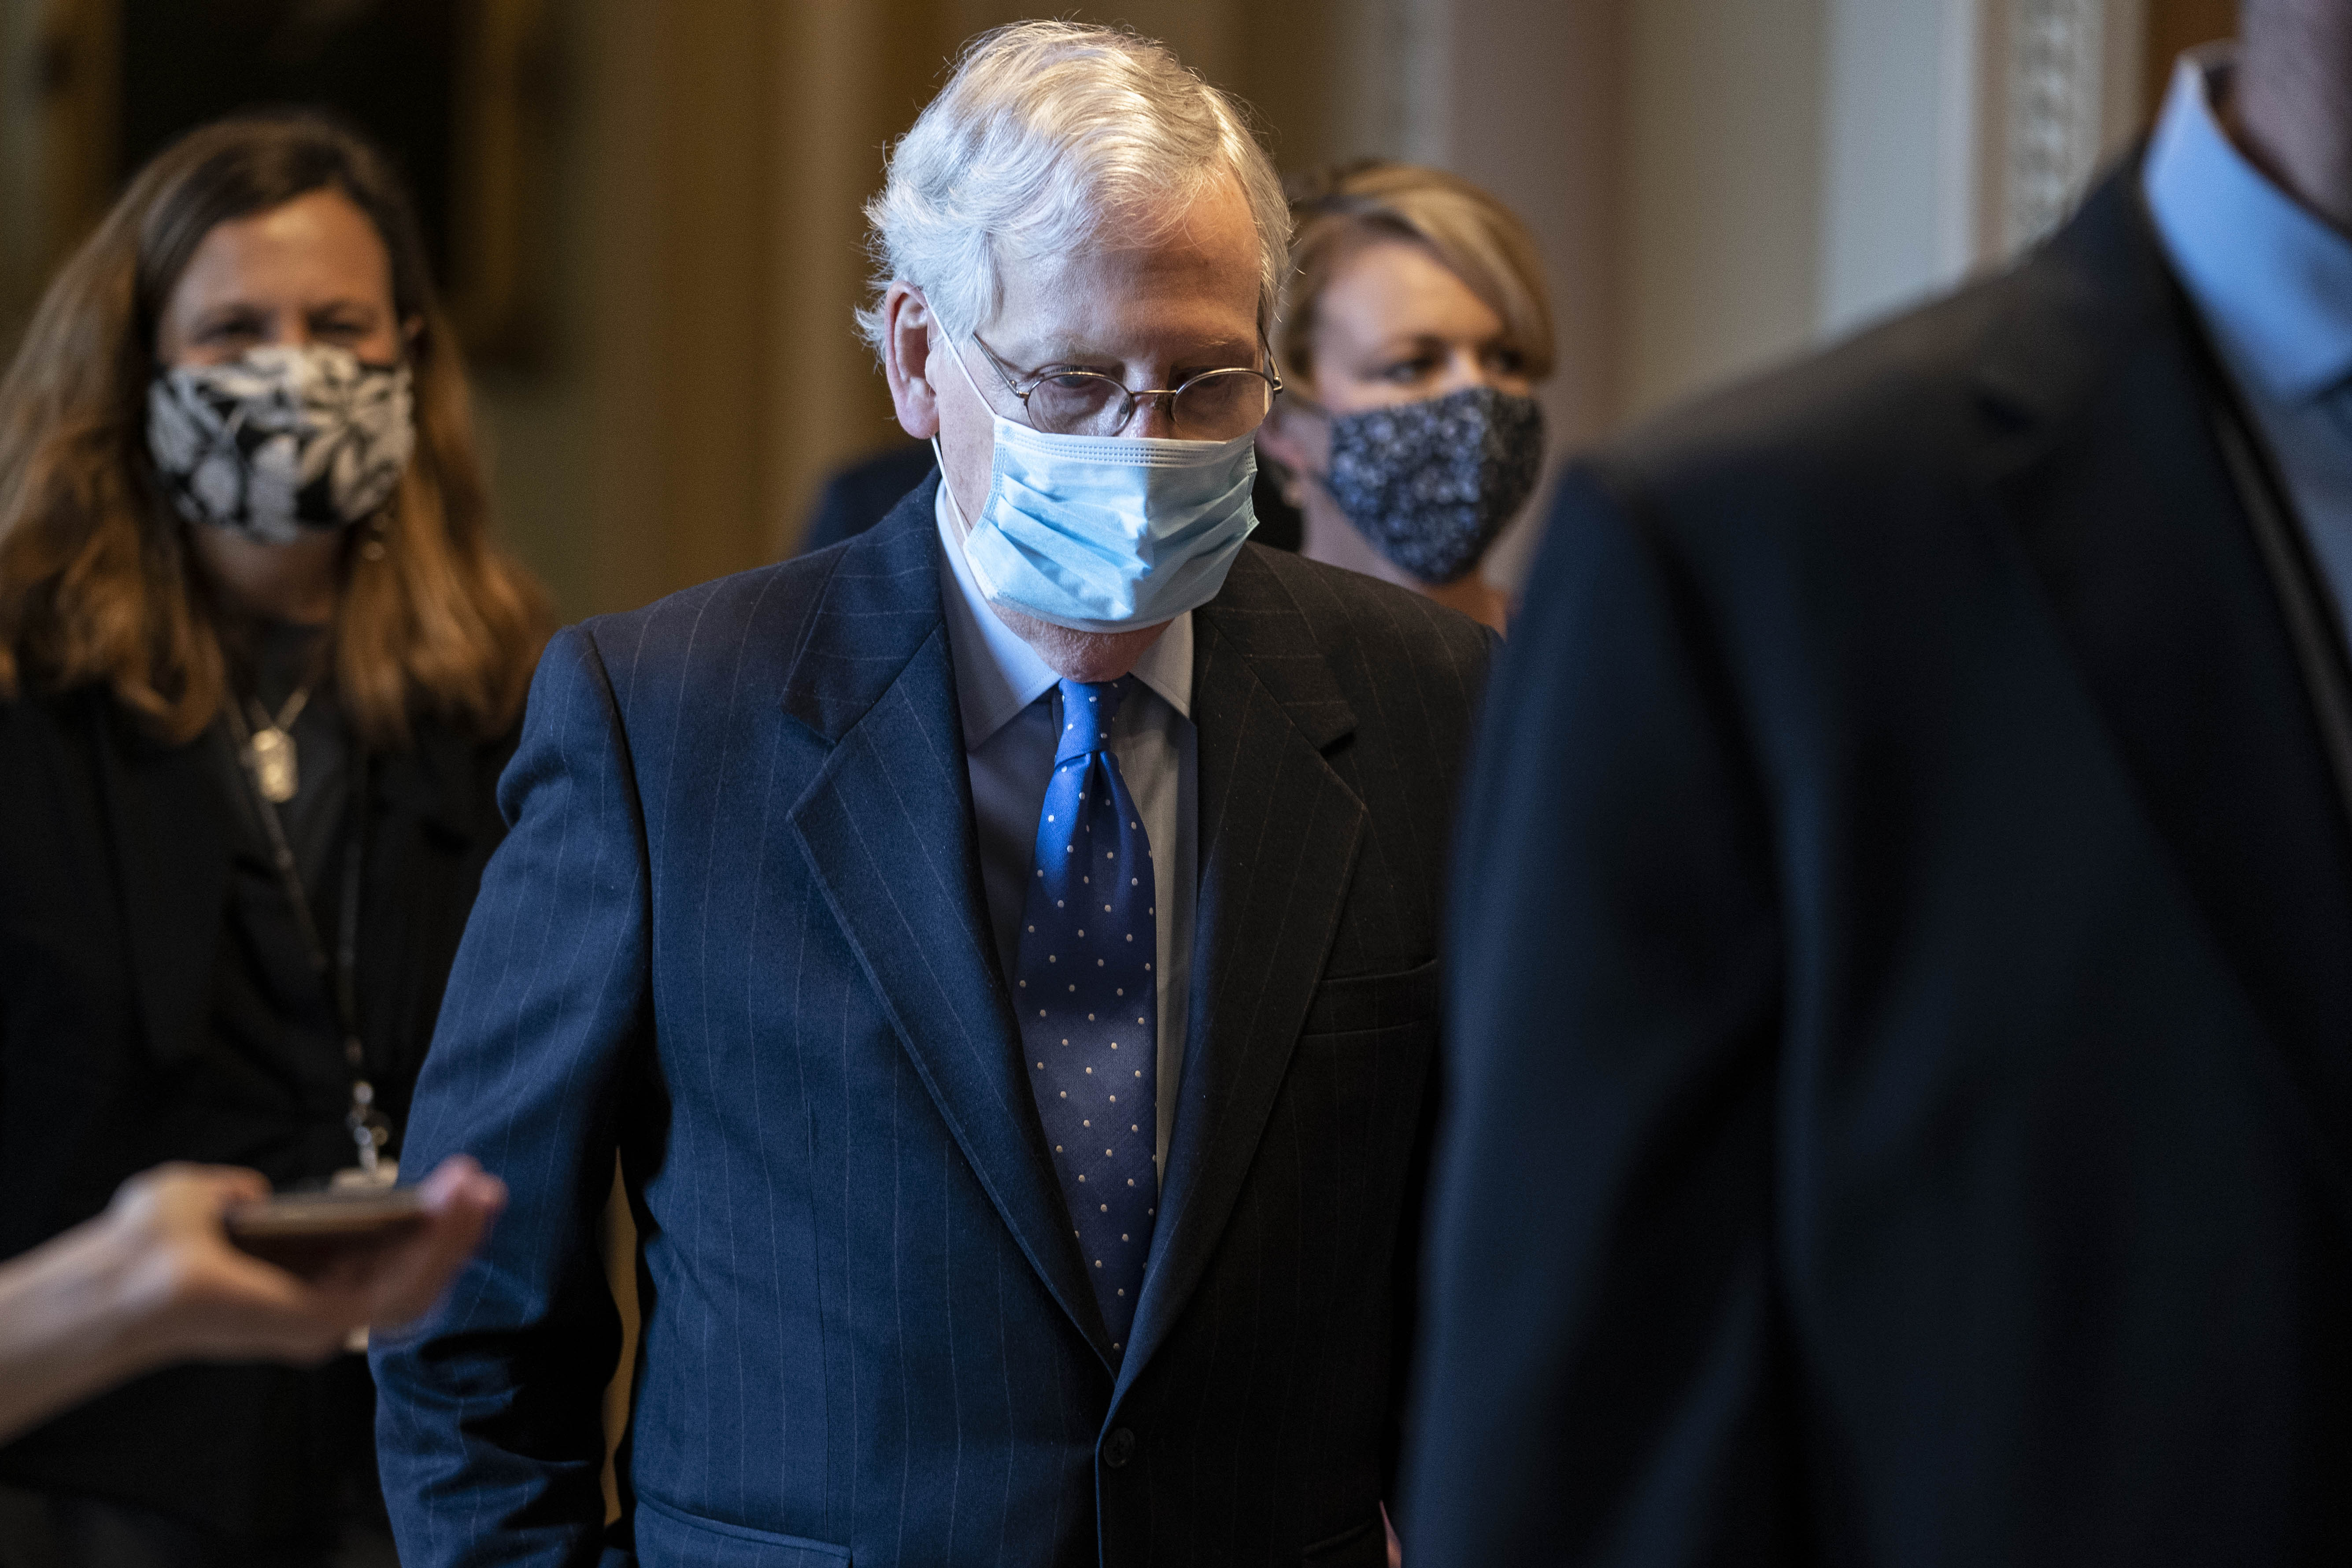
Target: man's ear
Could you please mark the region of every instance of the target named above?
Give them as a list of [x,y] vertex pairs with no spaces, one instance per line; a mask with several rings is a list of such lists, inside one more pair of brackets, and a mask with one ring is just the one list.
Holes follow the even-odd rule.
[[919,289],[902,279],[889,284],[881,305],[883,367],[898,423],[908,435],[919,440],[934,437],[940,431],[938,397],[930,381],[932,330],[935,321]]

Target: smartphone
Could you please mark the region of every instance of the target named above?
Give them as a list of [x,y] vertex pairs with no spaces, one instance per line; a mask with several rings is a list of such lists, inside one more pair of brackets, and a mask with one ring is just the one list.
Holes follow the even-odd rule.
[[229,1239],[240,1249],[302,1276],[320,1272],[343,1258],[364,1253],[415,1229],[424,1223],[425,1209],[415,1188],[352,1190],[289,1194],[237,1205],[227,1212],[224,1221]]

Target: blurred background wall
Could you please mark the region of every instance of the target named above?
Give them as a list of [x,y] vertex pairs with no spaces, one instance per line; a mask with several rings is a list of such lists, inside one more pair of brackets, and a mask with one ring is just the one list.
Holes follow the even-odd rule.
[[[447,218],[507,534],[552,586],[567,617],[622,606],[789,552],[817,480],[834,466],[898,438],[879,379],[848,321],[866,276],[860,201],[961,41],[1024,10],[988,0],[0,0],[0,343],[11,344],[49,271],[112,195],[141,125],[124,103],[126,65],[152,73],[162,25],[333,28],[424,27],[447,46],[454,114]],[[1372,154],[1437,163],[1488,185],[1527,215],[1545,247],[1562,324],[1563,370],[1545,394],[1558,452],[1588,443],[1627,419],[1871,320],[2009,256],[2058,218],[2095,166],[2138,132],[2179,47],[2232,30],[2230,0],[1124,0],[1055,10],[1150,32],[1253,105],[1284,168]],[[269,46],[281,80],[303,80],[299,42]],[[1497,566],[1518,570],[1524,540]]]

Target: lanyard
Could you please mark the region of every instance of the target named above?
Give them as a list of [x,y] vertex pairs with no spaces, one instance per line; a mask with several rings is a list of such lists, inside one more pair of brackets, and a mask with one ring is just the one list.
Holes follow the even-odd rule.
[[[366,1075],[366,1055],[359,1024],[355,977],[363,837],[354,825],[345,842],[336,948],[330,955],[313,916],[294,855],[277,807],[256,773],[249,726],[233,699],[224,704],[243,778],[268,837],[273,868],[291,910],[312,968],[330,996],[342,1035],[344,1061],[352,1077],[345,1121],[353,1142],[358,1169],[370,1183],[392,1181],[394,1164],[382,1154],[392,1136],[392,1125],[376,1104],[373,1086]],[[367,783],[366,756],[361,752],[353,771],[352,808],[364,811]]]

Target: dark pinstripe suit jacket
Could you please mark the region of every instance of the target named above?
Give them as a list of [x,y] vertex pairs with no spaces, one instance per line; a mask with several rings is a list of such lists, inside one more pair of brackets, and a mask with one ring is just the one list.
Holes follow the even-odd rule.
[[1041,1137],[985,913],[927,484],[868,535],[563,633],[546,654],[501,801],[513,830],[488,871],[420,1089],[406,1150],[415,1167],[467,1150],[510,1183],[513,1206],[428,1333],[377,1348],[383,1475],[407,1564],[593,1561],[600,1531],[598,1395],[616,1340],[592,1235],[618,1149],[640,1233],[645,1331],[623,1482],[630,1496],[605,1560],[755,1565],[1382,1563],[1377,1505],[1390,1485],[1437,1026],[1436,923],[1449,805],[1488,652],[1480,629],[1414,595],[1251,546],[1196,623],[1202,873],[1194,1002],[1160,1223],[1129,1354],[1112,1358]]

